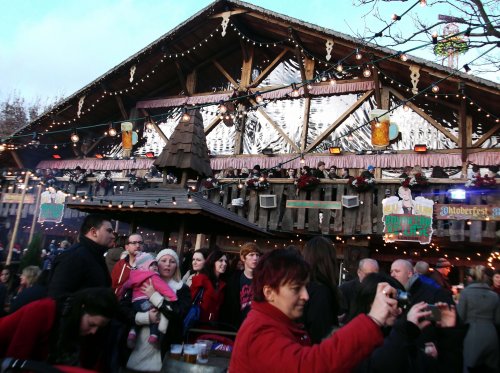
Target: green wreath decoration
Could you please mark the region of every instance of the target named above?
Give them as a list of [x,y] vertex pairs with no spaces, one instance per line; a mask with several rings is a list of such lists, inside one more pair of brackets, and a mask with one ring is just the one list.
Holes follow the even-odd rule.
[[434,54],[440,56],[449,56],[449,50],[452,49],[454,54],[461,54],[466,53],[469,49],[468,42],[461,38],[457,37],[454,38],[450,38],[439,42],[434,48]]

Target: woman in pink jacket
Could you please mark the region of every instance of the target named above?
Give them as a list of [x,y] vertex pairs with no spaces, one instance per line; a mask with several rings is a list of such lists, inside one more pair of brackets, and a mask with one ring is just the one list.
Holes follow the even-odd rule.
[[368,314],[359,315],[348,324],[318,344],[312,346],[308,335],[302,326],[295,321],[303,315],[304,306],[308,299],[308,294],[305,286],[309,277],[309,266],[300,255],[290,250],[281,249],[270,252],[263,256],[255,270],[252,284],[254,297],[251,310],[238,332],[231,358],[229,371],[241,373],[268,372],[349,372],[372,352],[384,340],[380,327],[385,325],[387,318],[398,313],[397,302],[393,297],[397,292],[386,283],[379,284],[376,297]]

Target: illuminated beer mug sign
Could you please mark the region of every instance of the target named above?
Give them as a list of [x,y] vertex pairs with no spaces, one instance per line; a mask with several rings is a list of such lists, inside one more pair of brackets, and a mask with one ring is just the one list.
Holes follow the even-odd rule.
[[371,133],[371,142],[373,147],[378,148],[386,148],[389,144],[389,139],[390,117],[389,113],[385,110],[376,109],[371,111],[369,115],[370,119]]

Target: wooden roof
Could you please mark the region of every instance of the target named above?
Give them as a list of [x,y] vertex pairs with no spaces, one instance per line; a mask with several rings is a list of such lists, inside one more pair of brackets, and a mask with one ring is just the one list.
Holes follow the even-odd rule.
[[[278,58],[300,56],[299,50],[306,51],[308,55],[325,59],[325,41],[330,38],[334,40],[331,62],[346,58],[343,64],[352,66],[369,63],[372,58],[378,60],[377,67],[386,78],[395,80],[405,86],[412,86],[409,65],[416,65],[420,67],[419,87],[426,87],[440,79],[449,76],[440,83],[441,92],[454,93],[445,99],[421,95],[414,101],[419,107],[423,107],[435,117],[452,123],[462,103],[458,84],[463,84],[464,93],[482,110],[468,110],[474,123],[482,123],[484,133],[498,133],[500,125],[491,118],[484,117],[485,111],[499,117],[500,84],[463,73],[420,58],[410,56],[406,62],[394,56],[397,51],[369,44],[345,34],[308,23],[237,0],[219,0],[209,5],[178,26],[81,89],[19,131],[18,135],[27,135],[20,140],[28,144],[32,133],[39,133],[41,145],[68,140],[70,132],[53,133],[45,137],[44,132],[76,128],[84,135],[98,137],[106,128],[92,126],[97,124],[128,119],[138,101],[150,99],[176,96],[180,98],[213,91],[218,86],[218,92],[232,93],[224,89],[231,80],[227,76],[239,77],[246,49],[254,48],[254,64],[264,66],[266,62]],[[221,36],[222,30],[222,15],[228,11],[232,12],[225,36]],[[357,61],[351,52],[361,46],[364,56],[363,60]],[[403,97],[410,98],[411,94],[396,85],[391,88]],[[194,73],[196,77],[196,94],[186,83]],[[130,84],[130,69],[136,65],[135,82]],[[80,117],[76,116],[79,102],[85,96]],[[58,150],[72,155],[71,146]],[[326,69],[319,64],[316,68],[316,74]],[[348,78],[359,79],[353,71]],[[103,143],[117,140],[106,138]]]
[[[67,207],[90,213],[104,213],[112,219],[132,223],[158,231],[178,231],[182,222],[186,232],[212,234],[226,234],[247,236],[253,234],[262,237],[267,237],[271,235],[263,229],[225,208],[205,198],[199,193],[190,194],[191,202],[185,189],[178,188],[160,187],[118,195],[98,197],[94,197],[83,202],[79,200],[66,202]],[[111,202],[113,207],[108,207]]]
[[155,161],[153,165],[162,170],[164,169],[180,176],[179,171],[186,170],[188,173],[187,177],[196,179],[196,176],[207,177],[212,175],[212,170],[210,166],[209,154],[203,128],[203,120],[199,110],[189,110],[190,119],[187,121],[180,121],[170,139],[167,143],[162,152]]

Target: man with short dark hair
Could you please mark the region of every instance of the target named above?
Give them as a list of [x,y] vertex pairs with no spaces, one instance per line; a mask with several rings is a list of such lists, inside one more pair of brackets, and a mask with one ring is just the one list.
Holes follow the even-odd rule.
[[97,214],[91,214],[86,216],[81,226],[79,239],[77,243],[56,258],[53,265],[48,288],[48,295],[52,297],[58,297],[71,294],[79,290],[92,287],[105,287],[111,285],[111,280],[105,263],[104,254],[112,245],[115,238],[112,226],[109,218],[103,215]]
[[127,255],[123,258],[118,261],[113,268],[111,275],[112,281],[112,286],[115,291],[115,294],[118,294],[120,289],[123,285],[128,279],[130,274],[130,271],[135,268],[136,264],[136,259],[137,255],[141,253],[144,244],[143,239],[141,235],[137,233],[132,233],[128,238],[124,246]]

